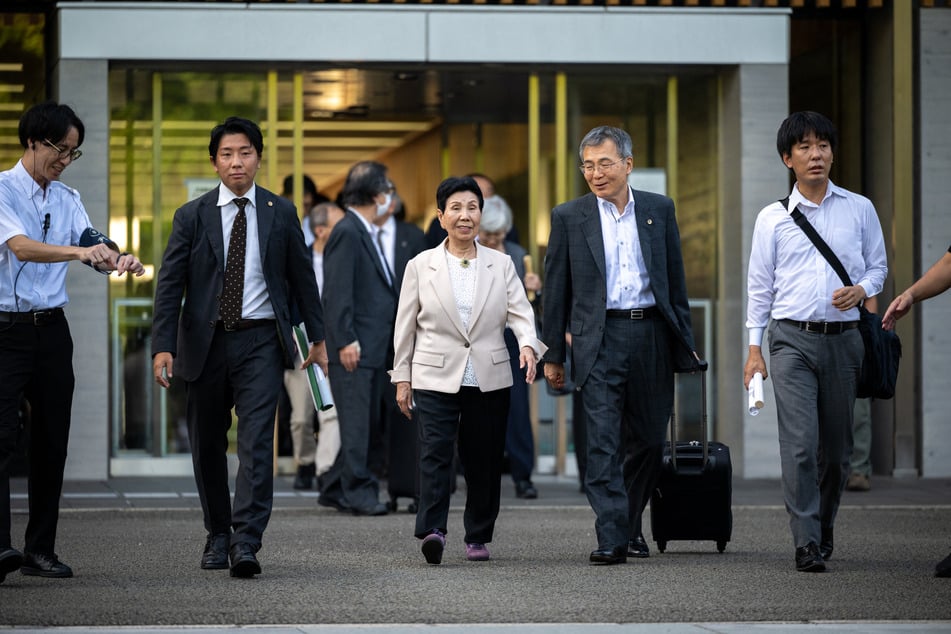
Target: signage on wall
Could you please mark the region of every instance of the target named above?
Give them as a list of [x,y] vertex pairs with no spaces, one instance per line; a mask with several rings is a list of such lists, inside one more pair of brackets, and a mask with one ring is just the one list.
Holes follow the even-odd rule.
[[220,181],[218,178],[186,178],[184,182],[187,192],[187,200],[190,201],[217,187]]

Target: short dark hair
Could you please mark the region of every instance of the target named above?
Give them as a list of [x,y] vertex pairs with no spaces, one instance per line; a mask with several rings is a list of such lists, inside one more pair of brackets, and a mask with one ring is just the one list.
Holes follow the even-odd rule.
[[[302,177],[303,189],[303,193],[309,193],[315,201],[319,193],[317,187],[313,180],[308,175],[303,175]],[[293,193],[293,189],[294,175],[292,174],[285,177],[283,184],[282,196],[291,196]]]
[[819,113],[811,111],[802,111],[790,114],[782,123],[777,133],[777,149],[781,158],[785,159],[786,155],[791,155],[792,146],[798,143],[811,133],[819,139],[828,141],[832,147],[833,154],[837,148],[837,132],[833,123],[826,117]]
[[579,145],[579,157],[583,160],[584,148],[591,146],[598,146],[608,140],[613,142],[621,159],[625,159],[633,156],[633,146],[631,136],[625,131],[616,127],[603,125],[591,129],[583,138]]
[[388,191],[393,187],[387,177],[387,168],[383,164],[373,161],[361,161],[352,166],[347,176],[341,192],[341,199],[344,206],[359,205],[357,206],[368,205],[374,202],[374,198],[379,194]]
[[27,148],[30,141],[39,142],[47,140],[56,144],[66,136],[70,128],[76,128],[78,135],[77,147],[83,144],[84,136],[84,124],[69,106],[50,100],[30,107],[19,119],[18,133],[20,143],[23,148]]
[[232,116],[227,118],[223,123],[218,125],[212,130],[209,145],[209,156],[215,158],[222,138],[226,134],[245,134],[257,152],[259,158],[263,153],[263,137],[260,129],[258,125],[252,121],[239,117]]
[[437,209],[444,211],[449,197],[456,193],[468,191],[474,193],[477,197],[480,211],[483,209],[484,201],[482,193],[476,181],[472,177],[466,176],[464,177],[450,177],[442,181],[437,188],[436,194],[437,204]]

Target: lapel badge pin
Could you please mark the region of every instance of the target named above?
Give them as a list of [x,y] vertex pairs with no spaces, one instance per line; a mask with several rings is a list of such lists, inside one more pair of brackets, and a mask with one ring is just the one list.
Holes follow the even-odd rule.
[[273,201],[268,201],[267,205],[270,207],[273,207]]
[[647,224],[650,225],[652,224],[652,219],[650,218],[648,219],[647,220]]

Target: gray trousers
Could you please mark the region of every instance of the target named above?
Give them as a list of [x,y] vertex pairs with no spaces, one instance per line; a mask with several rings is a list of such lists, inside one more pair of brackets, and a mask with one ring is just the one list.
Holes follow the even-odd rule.
[[597,359],[581,391],[587,426],[587,457],[585,490],[590,504],[597,516],[595,525],[599,548],[626,547],[629,540],[641,533],[642,513],[649,500],[659,472],[669,419],[673,404],[673,374],[670,350],[670,331],[663,319],[628,320],[608,318]]
[[849,460],[852,448],[852,419],[858,376],[864,352],[861,336],[857,328],[833,335],[818,334],[801,331],[795,325],[782,321],[772,321],[769,326],[770,376],[773,381],[777,410],[784,499],[796,548],[812,543],[819,544],[823,528],[832,529],[849,470]]

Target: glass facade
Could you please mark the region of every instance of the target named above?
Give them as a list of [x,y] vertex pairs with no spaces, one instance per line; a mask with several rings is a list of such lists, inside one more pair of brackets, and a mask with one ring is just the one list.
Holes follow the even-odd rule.
[[[158,457],[188,451],[184,419],[184,391],[179,383],[169,392],[157,387],[151,377],[150,330],[154,282],[176,208],[218,184],[207,150],[210,129],[229,115],[240,115],[259,122],[266,140],[259,185],[280,193],[285,175],[305,174],[313,178],[321,192],[334,197],[352,163],[370,158],[387,164],[407,206],[408,218],[424,228],[435,211],[432,192],[445,175],[477,171],[489,174],[514,210],[522,241],[543,256],[548,212],[556,203],[558,180],[564,179],[569,198],[588,191],[577,168],[577,141],[593,126],[606,123],[626,128],[634,138],[635,186],[662,191],[677,201],[691,299],[712,300],[716,283],[717,154],[717,73],[685,70],[674,76],[631,67],[624,72],[586,69],[566,73],[567,141],[566,174],[556,173],[555,73],[538,73],[539,158],[542,166],[537,183],[529,183],[530,74],[518,69],[434,68],[403,70],[371,68],[329,69],[259,69],[237,74],[204,68],[188,70],[116,66],[109,73],[110,135],[110,236],[138,253],[148,268],[147,276],[115,278],[110,288],[112,346],[112,456],[143,454]],[[540,450],[554,445],[554,405],[541,393],[537,409]],[[706,308],[696,311],[698,346],[710,344],[702,330]],[[533,186],[538,206],[535,226],[531,226],[528,208]]]

